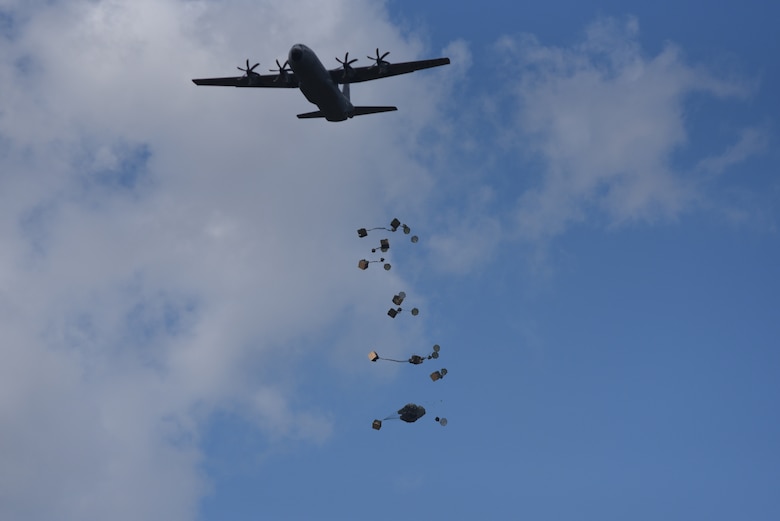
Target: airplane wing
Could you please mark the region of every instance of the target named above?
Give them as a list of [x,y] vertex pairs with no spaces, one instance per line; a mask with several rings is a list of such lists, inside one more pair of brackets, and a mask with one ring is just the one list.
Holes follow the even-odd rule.
[[424,69],[445,65],[450,63],[450,58],[439,58],[433,59],[399,63],[390,63],[361,67],[351,67],[349,74],[345,76],[343,68],[335,69],[329,71],[334,82],[341,84],[346,83],[356,83],[388,77],[412,72]]
[[216,78],[195,79],[191,80],[197,85],[214,86],[249,87],[254,88],[298,88],[298,81],[294,73],[289,72],[283,77],[278,74],[264,75],[253,73],[247,76]]

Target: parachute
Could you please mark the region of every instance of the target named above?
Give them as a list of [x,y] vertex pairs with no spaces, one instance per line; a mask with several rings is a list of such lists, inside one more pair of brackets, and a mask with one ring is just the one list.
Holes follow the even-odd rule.
[[384,253],[388,251],[390,247],[389,240],[387,239],[383,239],[381,240],[380,241],[380,247],[378,248],[372,248],[371,252],[376,254],[377,249]]
[[430,375],[431,380],[435,382],[436,381],[443,378],[448,372],[446,368],[442,368],[441,370],[432,372]]
[[[426,357],[414,354],[408,360],[402,360],[380,357],[376,351],[371,351],[368,356],[371,362],[375,362],[381,360],[399,363],[409,363],[413,365],[420,365],[426,360],[435,359],[439,359],[440,346],[436,343],[433,347],[433,352]],[[445,368],[433,372],[429,375],[432,381],[435,382],[443,378],[448,374],[448,370]]]
[[397,411],[400,419],[408,423],[412,423],[420,418],[425,415],[426,411],[422,406],[410,403]]
[[[405,292],[401,291],[392,298],[392,303],[399,307],[389,309],[387,313],[391,318],[395,318],[395,317],[404,310],[400,307],[406,296]],[[410,310],[412,316],[417,316],[419,313],[419,309],[415,307]]]
[[[362,270],[366,270],[372,262],[373,263],[384,262],[385,260],[383,257],[378,260],[370,261],[366,259],[361,259],[358,263],[358,268]],[[388,271],[391,269],[391,265],[389,263],[385,263],[383,266],[386,271]]]
[[[381,430],[384,421],[398,419],[407,423],[414,423],[426,414],[425,407],[412,403],[408,403],[400,409],[382,420],[374,419],[371,426],[375,430]],[[371,363],[381,360],[399,363],[409,363],[413,365],[419,365],[428,360],[439,358],[440,346],[435,344],[431,353],[426,356],[414,354],[405,360],[386,358],[380,357],[376,351],[371,351],[368,356]],[[411,228],[396,218],[393,218],[389,227],[359,228],[357,232],[359,238],[366,238],[371,231],[384,230],[393,233],[401,229],[405,235],[411,235]],[[404,311],[403,304],[407,296],[405,292],[401,291],[392,297],[393,307],[387,311],[387,315],[394,319]],[[358,269],[367,270],[372,263],[381,263],[385,271],[391,270],[391,263],[385,261],[385,257],[381,257],[377,260],[361,259],[358,263]],[[390,249],[390,240],[383,237],[379,242],[379,246],[374,246],[371,250],[371,254],[386,254]],[[445,367],[432,372],[429,376],[431,381],[435,382],[443,378],[449,373]],[[434,420],[442,426],[447,426],[447,418],[436,416]],[[408,310],[412,316],[419,316],[419,310],[416,306]],[[411,238],[411,243],[417,243],[420,239],[414,234]]]
[[[400,222],[397,218],[393,218],[390,224],[390,228],[385,227],[363,228],[357,229],[358,237],[363,238],[367,236],[369,231],[378,230],[384,230],[394,232],[401,228],[404,234],[409,235],[411,232],[411,228],[407,225]],[[411,243],[418,243],[419,237],[415,235],[411,237]]]
[[[376,351],[371,351],[368,356],[370,361],[375,362],[379,360],[382,360],[400,363],[405,363],[407,362],[416,365],[422,364],[426,360],[435,359],[439,359],[440,346],[436,343],[433,347],[433,352],[425,357],[414,354],[407,360],[400,360],[380,357]],[[448,372],[444,368],[443,373],[438,377],[440,378]]]
[[[395,413],[381,420],[375,419],[372,423],[372,428],[376,430],[380,430],[382,426],[383,421],[398,419],[408,423],[413,423],[424,416],[427,412],[423,406],[412,403],[408,403]],[[437,416],[434,420],[441,425],[446,427],[447,423],[446,418],[441,418]]]
[[[378,230],[384,230],[392,232],[396,232],[399,228],[403,230],[403,234],[411,234],[411,228],[407,225],[402,223],[395,217],[391,222],[389,227],[361,228],[357,230],[358,236],[361,238],[367,237],[369,231]],[[383,262],[383,266],[386,271],[391,269],[391,264],[385,262],[383,257],[378,261],[373,261],[365,259],[361,259],[358,263],[359,269],[366,270],[372,262]],[[388,252],[390,248],[390,244],[389,239],[385,238],[380,240],[380,245],[371,249],[371,253],[375,253],[378,251],[384,253]],[[419,237],[415,235],[411,237],[411,243],[418,243]]]

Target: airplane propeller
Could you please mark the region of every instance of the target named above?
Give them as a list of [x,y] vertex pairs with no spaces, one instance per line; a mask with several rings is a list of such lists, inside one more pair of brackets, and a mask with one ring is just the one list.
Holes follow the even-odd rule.
[[348,57],[348,52],[347,52],[343,61],[337,57],[336,60],[342,65],[344,70],[343,77],[346,78],[351,74],[352,69],[351,64],[359,60],[355,59],[349,60]]
[[259,62],[255,64],[251,67],[249,65],[249,61],[247,58],[246,63],[246,68],[237,67],[238,70],[245,72],[247,76],[251,75],[252,74],[256,74],[254,70],[258,65],[259,67]]
[[389,51],[388,51],[384,53],[380,56],[379,52],[379,48],[377,48],[376,51],[376,57],[367,56],[367,59],[368,58],[375,61],[376,62],[376,66],[389,65],[390,63],[384,59],[389,53]]
[[282,79],[285,81],[289,80],[287,74],[292,71],[288,67],[290,61],[285,61],[284,65],[280,64],[277,58],[276,62],[278,69],[269,69],[270,72],[279,72],[279,77],[273,81],[279,81],[277,80]]

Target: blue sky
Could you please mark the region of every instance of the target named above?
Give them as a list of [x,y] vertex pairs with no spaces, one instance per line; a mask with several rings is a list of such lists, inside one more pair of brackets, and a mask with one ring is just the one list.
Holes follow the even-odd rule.
[[[107,1],[29,2],[1,0],[0,10],[0,310],[0,519],[157,519],[175,520],[472,518],[587,519],[776,519],[780,514],[779,321],[778,166],[778,8],[765,1],[716,6],[695,2],[463,3],[349,0],[331,2]],[[378,46],[392,62],[449,55],[451,66],[352,87],[353,102],[397,105],[400,111],[334,123],[294,118],[312,108],[298,92],[196,88],[190,78],[231,75],[247,59],[269,69],[296,42],[306,43],[331,67],[346,50],[363,65]],[[410,401],[424,405],[429,414],[412,424],[388,420],[379,432],[370,426]],[[355,268],[385,236],[391,240],[391,270]],[[371,349],[391,359],[426,353],[440,343],[441,357],[418,366],[368,361]],[[394,216],[408,224],[421,241],[379,230],[360,240],[355,229],[387,225]],[[399,290],[421,315],[386,316]],[[427,375],[444,366],[449,374],[435,383]]]

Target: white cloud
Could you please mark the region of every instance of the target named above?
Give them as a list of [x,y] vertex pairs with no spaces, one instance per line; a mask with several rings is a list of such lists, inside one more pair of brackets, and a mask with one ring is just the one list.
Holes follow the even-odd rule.
[[506,140],[538,156],[544,164],[544,173],[538,186],[527,191],[519,198],[515,222],[520,237],[543,238],[560,233],[572,223],[584,219],[594,210],[601,212],[614,225],[637,220],[651,221],[676,218],[696,197],[695,188],[679,174],[672,162],[673,153],[686,145],[688,138],[684,103],[690,94],[703,93],[717,97],[743,97],[749,90],[744,84],[720,79],[698,67],[687,65],[678,47],[669,44],[656,56],[646,57],[637,42],[638,24],[634,18],[621,21],[605,19],[590,25],[582,43],[572,48],[547,47],[529,36],[520,39],[502,38],[497,47],[506,55],[506,64],[517,64],[514,70],[518,77],[512,96],[519,102],[514,127]]
[[[360,103],[398,103],[403,127],[380,116],[360,118],[341,124],[296,120],[295,113],[311,109],[299,92],[197,88],[190,78],[229,75],[248,57],[268,68],[298,40],[313,46],[325,61],[350,49],[359,58],[379,45],[399,60],[418,58],[422,44],[405,40],[384,20],[377,3],[353,1],[305,8],[280,2],[97,1],[3,3],[14,15],[14,36],[0,47],[0,329],[4,359],[0,373],[0,519],[191,519],[209,484],[201,471],[200,429],[215,410],[236,411],[257,427],[259,437],[321,443],[332,434],[329,405],[299,395],[298,387],[306,377],[305,354],[328,348],[316,340],[360,299],[392,294],[403,282],[397,269],[376,279],[354,267],[366,249],[353,230],[414,208],[431,187],[428,171],[411,157],[414,135],[431,126],[438,109],[436,93],[447,86],[422,73],[411,82],[396,79],[352,89]],[[364,345],[336,348],[364,358]]]
[[451,212],[443,219],[445,228],[431,236],[429,245],[431,260],[439,270],[463,275],[493,257],[502,237],[501,223],[491,208],[495,201],[496,195],[492,189],[484,187],[471,195],[470,199],[461,210]]
[[[698,161],[688,159],[685,165],[677,163],[677,155],[688,150],[691,139],[689,103],[694,96],[726,100],[743,100],[753,92],[755,85],[735,77],[723,78],[702,67],[687,62],[681,49],[669,42],[655,55],[648,55],[639,43],[639,22],[634,18],[603,18],[588,26],[582,41],[568,48],[542,44],[534,35],[502,36],[482,61],[498,65],[492,70],[479,69],[471,79],[478,85],[488,76],[487,93],[454,91],[460,98],[444,136],[452,145],[442,157],[455,173],[438,187],[438,197],[454,208],[438,214],[438,229],[429,242],[436,267],[448,272],[464,274],[487,263],[504,243],[521,240],[532,246],[531,265],[541,268],[549,239],[586,220],[611,228],[638,222],[650,223],[672,221],[691,209],[706,207],[708,173],[721,172],[760,152],[767,142],[767,130],[755,127],[745,129],[735,144]],[[454,42],[448,51],[460,62],[448,72],[459,75],[461,84],[470,65],[470,52],[464,42]]]
[[737,141],[720,154],[702,159],[698,165],[698,169],[705,172],[713,174],[722,174],[730,167],[741,162],[754,155],[763,151],[767,148],[769,141],[768,132],[765,128],[752,127],[743,129],[739,134]]

